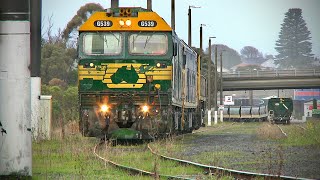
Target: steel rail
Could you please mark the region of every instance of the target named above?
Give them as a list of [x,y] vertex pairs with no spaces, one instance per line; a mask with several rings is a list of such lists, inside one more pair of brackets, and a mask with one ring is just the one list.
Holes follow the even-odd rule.
[[191,180],[193,180],[190,178],[186,178],[177,176],[165,175],[161,174],[157,174],[153,172],[151,172],[136,168],[119,164],[103,157],[98,154],[97,151],[98,146],[102,144],[104,142],[99,142],[101,143],[96,144],[93,150],[93,154],[97,157],[105,162],[110,164],[116,167],[133,173],[139,175],[149,176],[154,177],[159,176],[161,178],[174,179]]
[[304,130],[306,130],[306,128],[300,125],[294,125]]
[[288,136],[287,135],[279,125],[276,126],[281,130],[282,134],[286,136],[287,138]]

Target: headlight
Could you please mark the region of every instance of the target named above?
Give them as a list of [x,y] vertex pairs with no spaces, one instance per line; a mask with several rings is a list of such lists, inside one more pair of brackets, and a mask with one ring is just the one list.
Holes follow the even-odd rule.
[[159,84],[155,84],[155,88],[159,90],[161,87],[161,85]]
[[147,105],[145,105],[142,107],[142,111],[145,113],[148,112],[149,108]]
[[120,26],[124,26],[125,22],[122,20],[119,21]]
[[101,108],[102,113],[103,112],[107,112],[109,108],[107,105],[102,105]]
[[126,22],[125,22],[127,26],[131,26],[131,20],[126,20]]

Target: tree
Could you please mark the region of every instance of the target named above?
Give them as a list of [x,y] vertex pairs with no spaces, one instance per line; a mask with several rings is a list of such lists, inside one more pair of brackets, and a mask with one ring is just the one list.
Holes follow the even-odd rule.
[[[215,46],[217,46],[218,56],[218,66],[220,66],[220,52],[223,52],[223,67],[229,69],[236,65],[240,64],[241,63],[241,59],[239,53],[235,50],[225,45],[221,44],[216,44],[218,45],[212,45],[212,61],[214,61],[215,55]],[[208,51],[208,47],[206,51],[207,53]]]
[[76,77],[73,75],[76,70],[73,65],[76,58],[76,50],[73,48],[67,48],[65,43],[61,42],[55,42],[51,43],[48,41],[42,46],[41,61],[41,72],[42,82],[46,84],[48,84],[53,78],[57,78],[62,80],[68,83],[68,84],[73,83],[73,85],[76,81]]
[[87,3],[78,10],[76,15],[69,21],[66,27],[63,32],[63,38],[68,39],[70,38],[70,34],[86,21],[91,14],[96,11],[103,10],[103,8],[100,4],[92,3]]
[[283,22],[281,25],[281,29],[279,34],[279,38],[276,42],[275,50],[279,53],[276,57],[276,61],[275,63],[280,65],[280,68],[301,68],[310,66],[313,60],[313,54],[311,54],[312,44],[310,41],[311,40],[310,33],[302,16],[302,10],[298,8],[293,8],[295,9],[290,9],[285,13],[285,17]]
[[262,53],[260,52],[259,51],[259,50],[252,46],[246,46],[242,48],[240,52],[241,53],[241,57],[245,59],[258,59],[263,57]]

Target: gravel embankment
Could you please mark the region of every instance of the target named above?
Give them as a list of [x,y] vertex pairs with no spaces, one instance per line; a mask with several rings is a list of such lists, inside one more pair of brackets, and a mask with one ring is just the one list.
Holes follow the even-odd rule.
[[178,156],[205,164],[246,171],[263,173],[267,173],[318,179],[320,178],[320,147],[310,146],[283,146],[278,139],[284,138],[280,131],[276,128],[265,123],[245,123],[243,124],[238,124],[226,127],[210,132],[199,133],[192,138],[186,138],[183,142],[185,149]]

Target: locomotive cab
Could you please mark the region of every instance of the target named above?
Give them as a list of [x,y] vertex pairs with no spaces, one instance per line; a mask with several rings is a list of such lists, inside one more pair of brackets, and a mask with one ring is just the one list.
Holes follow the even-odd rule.
[[[94,13],[79,29],[78,55],[79,59],[78,69],[80,113],[80,128],[85,136],[99,136],[105,125],[104,116],[100,116],[101,108],[104,104],[108,106],[107,116],[110,120],[109,135],[119,139],[138,139],[153,138],[160,134],[165,134],[175,131],[193,130],[199,123],[195,123],[197,105],[197,56],[195,52],[176,36],[168,24],[157,14],[153,11],[141,8],[114,8],[107,11]],[[183,111],[184,107],[189,110]]]

